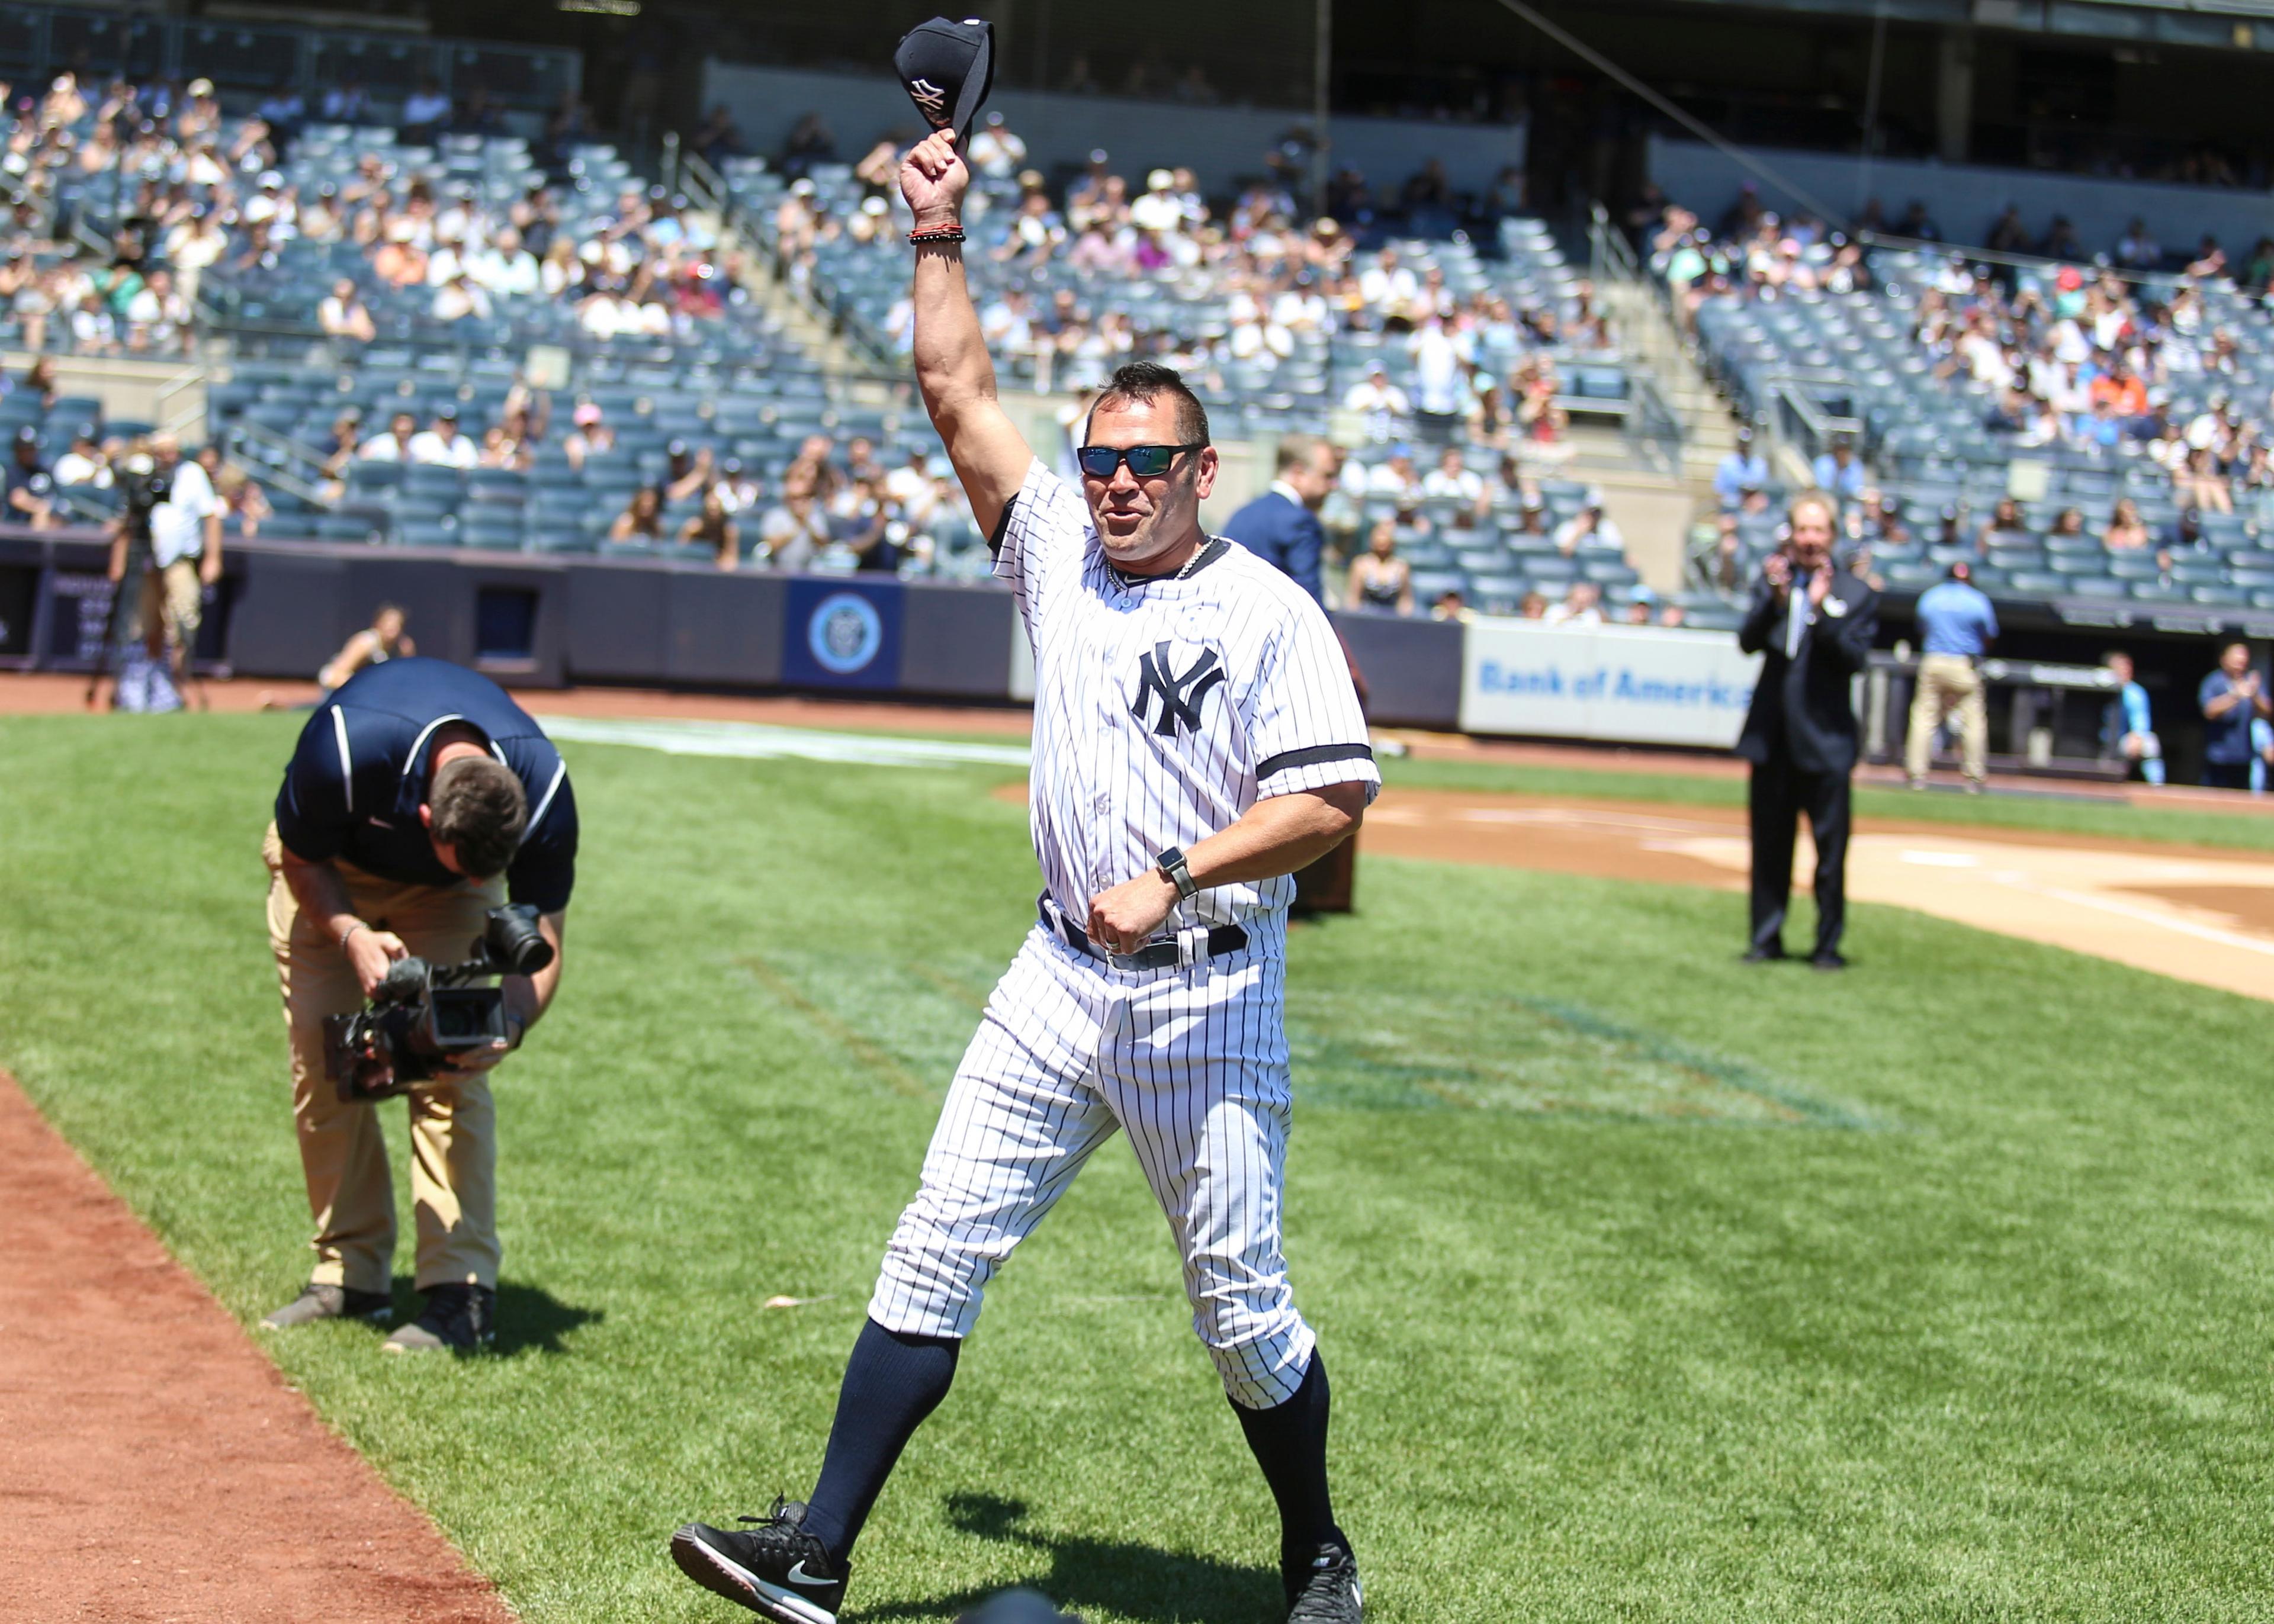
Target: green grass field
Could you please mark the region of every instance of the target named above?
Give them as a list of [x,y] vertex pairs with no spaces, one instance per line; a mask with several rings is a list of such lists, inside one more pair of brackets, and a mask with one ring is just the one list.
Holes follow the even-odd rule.
[[[1725,894],[1368,858],[1358,916],[1298,932],[1291,975],[1298,1098],[1288,1229],[1298,1291],[1335,1363],[1338,1495],[1382,1624],[1513,1620],[2228,1620],[2270,1616],[2274,1447],[2274,1145],[2265,1132],[2269,1011],[2262,1004],[1882,907],[1856,910],[1849,976],[1738,966],[1742,900]],[[473,1361],[386,1361],[366,1328],[328,1325],[265,1345],[328,1418],[442,1525],[531,1621],[741,1618],[679,1578],[663,1546],[679,1520],[751,1511],[809,1486],[868,1287],[979,1000],[1024,931],[1035,883],[1021,808],[988,796],[1003,770],[852,768],[570,747],[586,838],[561,1004],[500,1082],[506,1269],[500,1351]],[[256,852],[291,718],[0,719],[0,1062],[229,1308],[249,1322],[304,1278],[305,1227]],[[862,1545],[850,1618],[945,1622],[970,1598],[1028,1580],[1100,1624],[1260,1624],[1274,1617],[1276,1520],[1189,1324],[1166,1231],[1126,1152],[1110,1147],[999,1282],[950,1400],[913,1445]]]

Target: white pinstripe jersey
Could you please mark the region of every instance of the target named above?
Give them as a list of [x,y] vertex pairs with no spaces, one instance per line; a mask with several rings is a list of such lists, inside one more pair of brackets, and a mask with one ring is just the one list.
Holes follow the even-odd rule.
[[[1188,846],[1233,823],[1260,799],[1346,782],[1364,782],[1369,803],[1381,783],[1341,643],[1316,601],[1276,569],[1231,541],[1213,538],[1178,575],[1136,579],[1115,572],[1097,539],[1082,495],[1036,459],[1005,516],[996,574],[1013,583],[1035,655],[1036,695],[1030,782],[1031,833],[1048,891],[1070,918],[1086,921],[1093,895],[1150,870],[1163,848]],[[1284,909],[1295,893],[1291,876],[1209,888],[1178,906],[1163,929],[1232,922]]]

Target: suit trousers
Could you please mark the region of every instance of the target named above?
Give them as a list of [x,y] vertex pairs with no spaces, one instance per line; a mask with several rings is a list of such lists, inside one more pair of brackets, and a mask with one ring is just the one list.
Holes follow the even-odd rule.
[[[324,1018],[358,1011],[365,1002],[348,956],[318,921],[303,915],[282,874],[282,844],[272,823],[262,850],[271,877],[267,918],[290,1036],[294,1117],[314,1225],[312,1281],[365,1291],[389,1292],[396,1232],[395,1192],[375,1101],[341,1101],[324,1070]],[[417,1287],[422,1290],[441,1284],[496,1285],[501,1252],[495,1222],[495,1118],[487,1079],[418,1083],[407,1095],[412,1151],[410,1179],[417,1229]],[[457,963],[485,929],[486,912],[504,901],[501,881],[442,887],[388,882],[338,861],[353,907],[373,928],[397,934],[412,954],[437,963]]]
[[1812,889],[1818,914],[1815,953],[1837,952],[1844,928],[1844,864],[1851,823],[1851,781],[1848,772],[1807,773],[1795,769],[1787,758],[1752,767],[1749,795],[1751,846],[1751,938],[1752,946],[1781,951],[1783,929],[1789,906],[1798,816],[1806,813],[1818,852]]

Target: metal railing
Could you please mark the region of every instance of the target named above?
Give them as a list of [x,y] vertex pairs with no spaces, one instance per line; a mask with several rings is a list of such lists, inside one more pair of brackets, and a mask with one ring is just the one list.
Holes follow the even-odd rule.
[[323,460],[309,447],[276,432],[240,419],[229,425],[228,435],[238,447],[250,447],[260,455],[255,457],[262,479],[321,510],[329,511],[336,505],[332,497],[324,492],[319,482],[324,477]]
[[1773,377],[1768,383],[1766,417],[1776,442],[1789,446],[1809,462],[1830,449],[1834,440],[1844,439],[1862,451],[1864,424],[1854,416],[1834,412],[1811,391],[1804,380],[1788,377]]

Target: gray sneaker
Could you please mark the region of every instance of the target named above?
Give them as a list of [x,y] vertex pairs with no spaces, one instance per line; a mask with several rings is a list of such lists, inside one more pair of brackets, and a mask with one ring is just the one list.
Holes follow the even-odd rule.
[[496,1293],[493,1289],[475,1285],[440,1285],[428,1290],[425,1308],[415,1321],[397,1329],[382,1345],[382,1351],[397,1354],[445,1351],[472,1352],[493,1341]]
[[306,1285],[294,1300],[266,1315],[259,1323],[262,1330],[282,1330],[320,1320],[335,1319],[358,1319],[374,1324],[387,1324],[393,1318],[390,1295],[358,1290],[334,1284],[311,1282]]

